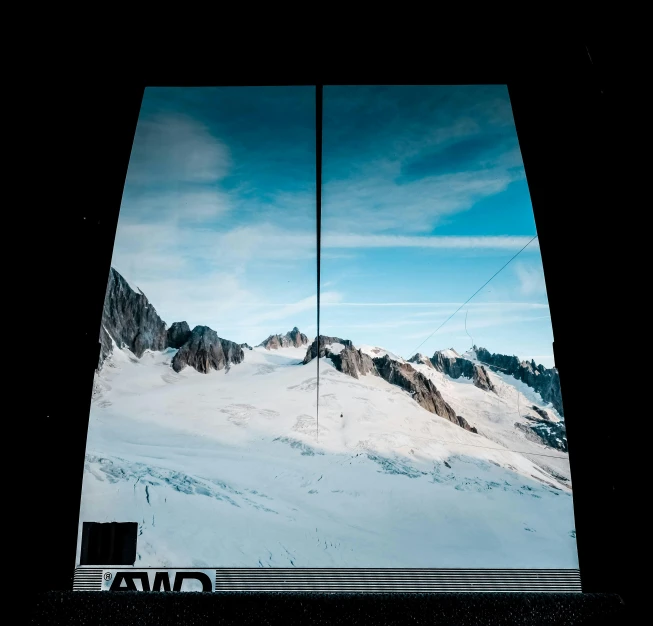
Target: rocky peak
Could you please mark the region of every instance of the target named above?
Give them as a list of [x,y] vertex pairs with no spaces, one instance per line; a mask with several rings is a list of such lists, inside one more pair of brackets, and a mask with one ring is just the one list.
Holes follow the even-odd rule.
[[231,364],[241,363],[244,359],[244,354],[240,345],[228,340],[220,338],[215,331],[206,326],[196,326],[187,340],[178,350],[172,361],[172,367],[178,373],[187,366],[191,366],[199,372],[207,373],[211,370],[219,370],[229,368]]
[[349,340],[321,335],[310,344],[303,362],[305,365],[318,356],[320,358],[326,356],[327,347],[332,355],[334,351],[329,348],[334,344],[341,344],[346,348],[354,348],[353,343]]
[[295,327],[284,335],[277,334],[275,335],[271,335],[258,346],[263,347],[269,350],[290,347],[300,347],[309,343],[308,337],[304,334],[300,332],[298,328]]
[[472,378],[473,384],[477,387],[485,391],[490,391],[496,393],[496,389],[491,381],[487,371],[484,366],[478,364],[474,364],[474,370]]
[[191,329],[186,321],[174,322],[167,332],[167,343],[168,347],[177,349],[184,345],[191,335]]
[[378,375],[372,358],[358,349],[352,346],[346,346],[338,352],[334,352],[328,346],[325,350],[325,355],[333,362],[336,369],[355,378],[359,378],[359,375],[366,375],[370,373],[374,375]]
[[520,361],[517,357],[491,353],[484,348],[475,348],[478,360],[488,366],[491,370],[495,368],[523,382],[540,394],[544,402],[550,402],[560,415],[564,415],[562,402],[559,373],[556,368],[547,368],[532,361]]
[[420,353],[416,353],[415,355],[408,360],[409,363],[422,364],[426,365],[431,368],[435,368],[431,360],[426,356]]
[[540,408],[535,405],[532,405],[532,410],[536,412],[541,418],[547,421],[552,421],[548,413],[545,409]]
[[291,343],[295,347],[300,347],[304,345],[308,345],[309,341],[308,337],[305,334],[301,333],[297,327],[295,327],[286,334]]
[[103,310],[100,337],[101,348],[98,369],[113,349],[112,338],[117,346],[129,348],[139,359],[146,350],[161,351],[167,347],[167,333],[166,326],[143,293],[134,291],[123,277],[112,267],[110,270]]
[[431,361],[436,370],[442,372],[448,376],[455,379],[462,377],[472,379],[474,385],[483,390],[495,392],[495,389],[486,370],[483,365],[476,364],[468,359],[462,357],[452,349],[442,351],[436,351]]

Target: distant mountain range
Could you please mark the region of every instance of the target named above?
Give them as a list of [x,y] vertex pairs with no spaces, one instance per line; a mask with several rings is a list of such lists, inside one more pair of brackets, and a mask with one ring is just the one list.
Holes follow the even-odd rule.
[[[436,351],[431,358],[418,353],[406,361],[379,349],[367,350],[355,347],[351,340],[320,335],[312,341],[296,327],[284,335],[272,334],[257,346],[270,350],[307,347],[304,366],[316,358],[328,358],[337,370],[356,379],[372,374],[408,392],[421,407],[472,432],[478,431],[464,416],[459,415],[444,399],[432,380],[414,366],[427,366],[453,379],[465,378],[471,380],[474,386],[488,393],[496,392],[486,368],[512,377],[531,387],[562,416],[563,411],[558,372],[555,368],[548,369],[534,362],[520,361],[517,357],[491,353],[484,348],[475,347],[463,356],[452,349]],[[111,268],[107,288],[100,331],[101,350],[98,365],[98,371],[115,347],[127,348],[139,359],[147,350],[161,351],[171,348],[177,350],[170,365],[176,373],[189,366],[202,373],[230,368],[246,360],[246,350],[253,350],[247,343],[239,344],[218,336],[217,332],[207,326],[197,326],[191,330],[186,321],[175,322],[168,328],[141,290],[135,291],[115,269]],[[533,405],[537,416],[525,416],[534,423],[528,427],[520,423],[520,428],[528,430],[528,435],[555,447],[567,449],[563,431],[564,424],[554,423],[545,412]]]

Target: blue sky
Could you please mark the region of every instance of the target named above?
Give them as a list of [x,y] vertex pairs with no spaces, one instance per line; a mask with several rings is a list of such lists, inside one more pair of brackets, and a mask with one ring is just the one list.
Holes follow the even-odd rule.
[[[385,347],[406,357],[536,233],[535,226],[506,86],[416,86],[398,87],[324,87],[321,332]],[[128,280],[142,289],[168,324],[185,318],[191,326],[207,323],[225,338],[257,344],[268,335],[298,326],[311,337],[316,333],[315,190],[315,92],[313,87],[237,87],[229,88],[148,88],[145,94],[129,166],[112,263]],[[463,324],[478,345],[552,365],[552,333],[537,239],[465,308],[418,349],[426,354],[450,346],[462,351],[472,344]]]

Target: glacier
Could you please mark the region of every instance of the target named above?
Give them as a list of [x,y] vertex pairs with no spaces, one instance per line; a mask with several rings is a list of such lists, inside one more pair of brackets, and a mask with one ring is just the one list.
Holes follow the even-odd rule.
[[[80,513],[80,543],[82,522],[136,521],[139,525],[136,567],[578,568],[568,456],[524,437],[514,423],[530,424],[523,415],[534,402],[561,419],[534,391],[511,377],[489,372],[497,393],[483,391],[464,378],[454,380],[422,363],[412,365],[435,383],[445,400],[479,430],[477,435],[421,408],[408,393],[372,374],[355,379],[336,370],[326,357],[302,364],[307,348],[249,349],[243,362],[227,369],[202,374],[189,367],[177,373],[170,366],[177,350],[150,351],[137,358],[126,347],[115,346],[96,375],[90,414]],[[375,356],[386,351],[365,345]],[[319,368],[319,414],[317,409]]]

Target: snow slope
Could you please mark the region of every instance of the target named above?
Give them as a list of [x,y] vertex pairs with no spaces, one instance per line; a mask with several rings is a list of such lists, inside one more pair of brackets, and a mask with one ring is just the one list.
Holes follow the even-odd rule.
[[[137,566],[252,567],[449,567],[577,568],[571,491],[559,475],[568,476],[567,462],[533,456],[540,447],[507,428],[519,418],[509,414],[516,389],[492,374],[499,396],[481,391],[464,379],[453,381],[425,366],[415,366],[433,379],[447,401],[485,435],[471,433],[419,407],[407,393],[371,374],[357,380],[337,371],[327,358],[301,365],[306,348],[284,348],[273,351],[258,348],[246,351],[244,363],[205,375],[188,368],[177,374],[169,366],[175,350],[135,357],[127,350],[115,349],[96,378],[89,427],[80,521],[89,521],[138,521],[139,527]],[[319,438],[316,420],[318,363],[320,381]]]
[[403,358],[381,347],[376,346],[362,345],[356,345],[356,348],[365,354],[366,354],[372,358],[382,358],[387,355],[389,355],[391,359],[402,362],[406,362]]
[[529,426],[534,423],[524,417],[525,415],[538,416],[531,408],[534,405],[543,408],[547,408],[553,420],[560,420],[559,416],[549,403],[544,403],[539,394],[522,382],[507,375],[486,370],[497,393],[487,392],[476,387],[470,379],[460,378],[455,380],[423,364],[412,363],[415,368],[433,381],[445,400],[455,409],[457,414],[466,418],[479,432],[485,440],[482,445],[505,447],[519,452],[534,463],[566,485],[571,486],[571,477],[567,454],[527,439],[521,431],[515,428],[515,422]]

